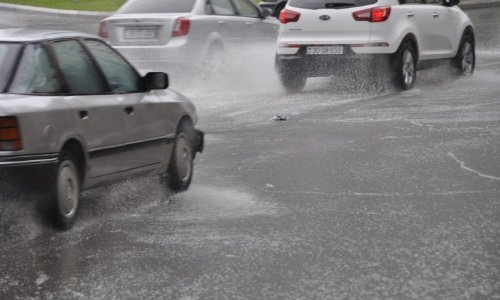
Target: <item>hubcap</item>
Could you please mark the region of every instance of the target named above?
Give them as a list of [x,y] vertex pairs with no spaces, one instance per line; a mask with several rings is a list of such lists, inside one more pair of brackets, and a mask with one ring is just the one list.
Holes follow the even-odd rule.
[[60,167],[58,179],[58,186],[57,195],[58,199],[59,209],[61,213],[64,217],[69,218],[73,217],[76,211],[78,205],[79,189],[79,184],[76,169],[73,163],[69,161],[64,161]]
[[473,74],[472,73],[474,65],[474,57],[473,48],[470,42],[466,42],[463,47],[462,52],[462,60],[461,64],[462,68],[462,74],[467,75]]
[[183,182],[189,181],[191,175],[192,165],[192,154],[190,144],[187,139],[184,135],[180,135],[177,140],[176,147],[176,166],[179,177]]
[[409,86],[414,83],[415,75],[415,64],[412,52],[408,50],[406,50],[403,55],[402,73],[403,77],[404,85]]

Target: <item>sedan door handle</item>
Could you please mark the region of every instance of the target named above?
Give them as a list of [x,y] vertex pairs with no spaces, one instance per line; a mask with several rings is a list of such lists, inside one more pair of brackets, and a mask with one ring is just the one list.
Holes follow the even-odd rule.
[[410,18],[414,17],[414,13],[413,12],[409,12],[405,15]]
[[248,27],[252,26],[254,23],[252,22],[245,22]]
[[88,111],[84,110],[80,111],[79,110],[79,115],[80,119],[88,119]]
[[439,18],[439,14],[436,12],[434,12],[433,15],[434,18]]
[[128,115],[132,115],[134,112],[134,107],[130,106],[126,107],[124,110]]
[[221,20],[217,22],[219,23],[217,24],[222,25],[224,25],[228,22],[224,21]]

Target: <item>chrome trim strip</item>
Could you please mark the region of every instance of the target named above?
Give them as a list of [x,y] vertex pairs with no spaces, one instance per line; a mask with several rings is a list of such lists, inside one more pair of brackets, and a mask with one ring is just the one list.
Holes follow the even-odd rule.
[[53,158],[49,159],[36,159],[20,161],[12,161],[0,162],[0,166],[19,166],[32,165],[45,164],[56,163],[58,162],[58,158]]

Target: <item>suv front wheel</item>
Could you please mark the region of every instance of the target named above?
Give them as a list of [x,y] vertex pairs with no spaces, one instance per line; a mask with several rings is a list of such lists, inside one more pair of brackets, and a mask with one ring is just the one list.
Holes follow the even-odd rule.
[[465,33],[462,38],[456,57],[454,59],[454,64],[457,70],[459,75],[468,76],[472,75],[474,71],[475,67],[475,46],[474,39],[470,33]]

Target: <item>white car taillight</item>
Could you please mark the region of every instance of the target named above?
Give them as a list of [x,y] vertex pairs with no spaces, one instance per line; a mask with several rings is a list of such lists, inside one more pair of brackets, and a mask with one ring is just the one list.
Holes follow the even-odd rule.
[[282,24],[284,24],[292,22],[296,22],[298,21],[300,17],[300,13],[292,10],[287,9],[283,9],[280,13],[279,19]]
[[174,26],[173,32],[172,33],[172,37],[179,37],[188,35],[190,28],[190,21],[188,18],[184,17],[179,17],[181,18],[176,19]]
[[17,118],[13,117],[0,117],[0,151],[17,151],[22,150],[21,136],[17,120]]
[[391,7],[389,6],[386,6],[382,7],[376,7],[355,12],[352,13],[353,17],[356,21],[382,22],[387,20],[389,18],[391,11]]
[[105,21],[100,21],[99,32],[98,30],[98,35],[103,38],[108,38],[108,33],[106,27]]

